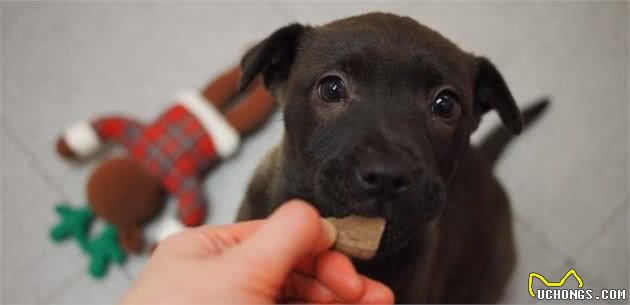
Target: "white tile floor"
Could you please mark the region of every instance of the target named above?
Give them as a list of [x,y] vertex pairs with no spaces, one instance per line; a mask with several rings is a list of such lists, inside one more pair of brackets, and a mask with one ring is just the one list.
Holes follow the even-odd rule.
[[[574,266],[589,288],[628,288],[628,3],[518,2],[452,2],[234,3],[68,3],[4,2],[0,3],[2,84],[1,131],[2,214],[2,303],[113,303],[118,299],[142,266],[144,258],[133,258],[125,268],[114,268],[104,280],[94,281],[85,274],[86,261],[77,248],[69,244],[53,245],[47,238],[47,229],[57,221],[51,207],[58,201],[84,202],[84,183],[92,165],[73,166],[59,160],[52,149],[56,135],[67,124],[108,112],[125,112],[147,120],[157,115],[180,89],[200,87],[209,77],[237,60],[244,47],[290,21],[316,24],[363,12],[379,10],[409,15],[443,33],[465,49],[489,56],[500,69],[522,106],[542,94],[552,97],[553,104],[546,116],[514,142],[496,170],[512,198],[520,261],[505,300],[510,302],[533,303],[526,290],[528,272],[540,272],[554,280]],[[206,191],[212,202],[211,224],[231,221],[248,179],[262,152],[281,137],[282,121],[278,114],[265,129],[247,142],[239,157],[218,168],[206,181]],[[496,116],[490,114],[475,139],[497,123]]]

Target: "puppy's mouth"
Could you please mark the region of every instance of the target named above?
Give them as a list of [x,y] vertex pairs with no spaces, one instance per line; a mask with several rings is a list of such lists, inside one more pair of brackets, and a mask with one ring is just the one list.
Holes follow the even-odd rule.
[[[439,209],[439,204],[432,204],[433,208],[425,208],[418,214],[401,219],[397,217],[393,217],[387,213],[370,213],[363,209],[339,209],[331,208],[331,204],[334,205],[334,202],[320,198],[320,200],[315,199],[316,205],[323,217],[333,217],[340,218],[355,215],[367,217],[379,217],[385,219],[386,222],[384,231],[375,257],[376,259],[383,258],[395,255],[399,253],[409,245],[413,241],[420,237],[424,225],[434,218],[426,215],[435,215]],[[356,202],[351,206],[364,206],[364,203]],[[340,201],[335,200],[338,206]]]
[[[315,205],[319,210],[322,217],[330,217],[341,218],[353,215],[368,217],[379,217],[385,219],[386,223],[384,231],[375,258],[381,258],[395,255],[405,248],[411,241],[418,237],[423,225],[427,222],[427,219],[422,219],[422,217],[415,217],[407,219],[403,221],[382,213],[370,213],[360,209],[355,210],[349,209],[342,210],[338,209],[330,208],[330,205],[326,203],[331,201],[325,200],[315,200],[318,204]],[[361,206],[361,203],[356,203],[356,206]]]
[[377,253],[376,258],[390,256],[400,252],[412,241],[420,235],[423,230],[423,225],[429,222],[438,214],[445,202],[445,188],[441,182],[418,179],[423,182],[418,184],[407,196],[395,198],[386,198],[372,197],[355,191],[351,181],[337,166],[328,166],[320,172],[314,184],[315,188],[313,203],[323,217],[333,217],[340,218],[353,215],[368,217],[380,217],[386,220],[386,224]]
[[386,257],[397,253],[407,246],[412,239],[416,236],[416,232],[420,229],[418,224],[413,225],[409,224],[403,224],[399,223],[387,222],[383,234],[376,256],[377,258],[382,257]]

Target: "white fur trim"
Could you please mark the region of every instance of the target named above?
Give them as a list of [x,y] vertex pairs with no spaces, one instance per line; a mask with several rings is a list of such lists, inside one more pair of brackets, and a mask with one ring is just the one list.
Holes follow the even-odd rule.
[[86,157],[96,152],[101,145],[100,144],[99,136],[89,122],[84,121],[75,124],[66,129],[63,134],[63,139],[72,151],[79,157]]
[[159,224],[156,230],[155,235],[156,241],[161,241],[170,236],[176,233],[183,231],[186,227],[180,222],[172,218],[168,217],[162,220]]
[[189,91],[178,95],[177,101],[196,117],[201,123],[212,140],[219,157],[226,157],[235,152],[238,147],[240,139],[238,132],[227,122],[221,113],[209,102],[197,92],[193,91]]

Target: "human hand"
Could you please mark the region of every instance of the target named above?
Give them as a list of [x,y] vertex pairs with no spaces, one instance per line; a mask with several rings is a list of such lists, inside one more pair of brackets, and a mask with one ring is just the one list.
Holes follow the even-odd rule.
[[391,290],[383,284],[358,274],[347,256],[329,249],[334,241],[333,229],[321,221],[316,210],[304,202],[292,201],[283,205],[266,220],[249,221],[232,225],[192,228],[168,238],[159,244],[133,287],[123,299],[122,304],[173,304],[177,303],[198,304],[218,303],[229,304],[268,304],[280,302],[321,303],[366,303],[392,304],[394,298]]

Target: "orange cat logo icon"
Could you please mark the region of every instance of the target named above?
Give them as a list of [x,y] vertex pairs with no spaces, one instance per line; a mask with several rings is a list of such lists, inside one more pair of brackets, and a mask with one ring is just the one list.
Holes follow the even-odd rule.
[[574,269],[570,269],[559,282],[550,282],[543,276],[537,273],[533,272],[529,274],[528,283],[529,294],[532,298],[536,297],[532,286],[534,277],[539,279],[545,286],[550,287],[562,287],[565,283],[569,276],[573,275],[576,280],[577,280],[579,289],[583,287],[583,282],[581,278]]

